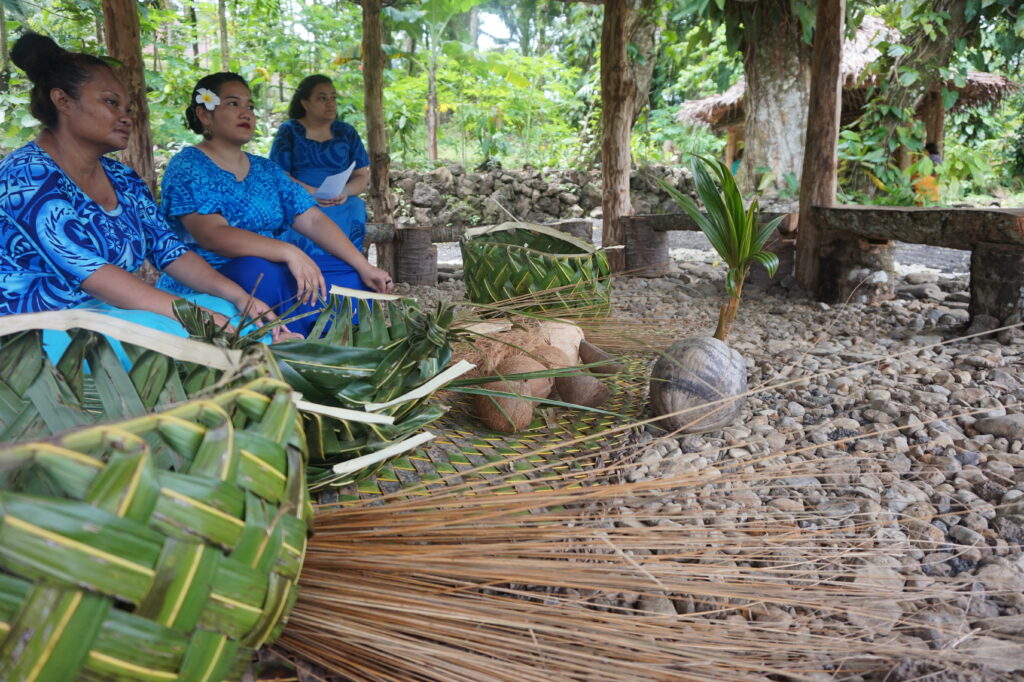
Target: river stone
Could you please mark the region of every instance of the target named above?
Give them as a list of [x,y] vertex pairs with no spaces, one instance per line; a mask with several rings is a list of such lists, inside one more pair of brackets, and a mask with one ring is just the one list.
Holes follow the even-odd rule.
[[1013,439],[1024,439],[1024,414],[1011,414],[1013,415],[998,416],[980,419],[975,423],[975,427],[978,432],[1004,438]]
[[[650,387],[651,405],[656,415],[668,415],[660,423],[663,427],[688,433],[716,430],[732,424],[741,414],[746,398],[742,397],[725,403],[709,404],[727,397],[741,396],[747,392],[747,371],[745,362],[739,353],[714,337],[692,337],[678,341],[666,350],[653,368]],[[688,410],[681,414],[673,414],[682,410]]]

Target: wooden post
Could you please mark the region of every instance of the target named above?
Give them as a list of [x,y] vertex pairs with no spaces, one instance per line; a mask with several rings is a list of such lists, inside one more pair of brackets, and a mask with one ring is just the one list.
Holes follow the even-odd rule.
[[738,148],[738,142],[736,125],[728,127],[727,132],[727,138],[725,150],[725,165],[731,169],[737,154]]
[[134,109],[132,132],[127,147],[120,155],[120,160],[135,170],[155,194],[156,182],[151,133],[149,125],[149,112],[147,100],[137,3],[132,0],[103,0],[102,5],[105,27],[106,44],[109,55],[121,62],[122,66],[115,69],[127,91],[130,102]]
[[[602,176],[602,245],[606,247],[622,245],[625,241],[619,218],[633,213],[630,198],[629,177],[631,168],[630,147],[633,102],[635,97],[635,82],[627,59],[628,27],[632,9],[629,0],[605,0],[602,26],[601,49],[602,145],[601,150]],[[622,271],[625,266],[625,258],[621,250],[613,250],[608,253],[612,271]]]
[[427,228],[405,228],[396,230],[395,239],[397,246],[393,276],[396,282],[403,282],[415,285],[436,285],[438,281],[437,270],[437,248],[431,242],[431,230]]
[[820,284],[820,261],[822,234],[811,218],[810,207],[814,205],[830,206],[834,204],[837,187],[837,148],[841,103],[840,61],[843,41],[846,0],[819,0],[816,12],[816,21],[813,48],[812,73],[805,149],[801,179],[796,274],[797,282],[807,290],[817,292]]
[[[370,180],[368,194],[373,222],[394,225],[395,201],[389,187],[390,159],[387,146],[387,137],[383,105],[383,88],[385,57],[382,46],[381,0],[362,0],[363,33],[363,53],[364,103],[367,137],[367,149],[370,162]],[[376,242],[377,266],[394,274],[396,242]]]
[[922,115],[926,133],[926,141],[935,143],[938,147],[940,155],[942,154],[944,135],[945,109],[942,97],[941,91],[932,90],[928,92],[924,99]]

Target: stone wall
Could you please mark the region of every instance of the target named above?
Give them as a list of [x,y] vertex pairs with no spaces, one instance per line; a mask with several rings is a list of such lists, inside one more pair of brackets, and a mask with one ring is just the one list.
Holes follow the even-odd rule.
[[[426,173],[400,169],[393,173],[391,186],[398,198],[397,222],[399,227],[431,227],[437,241],[454,241],[465,228],[517,219],[543,223],[563,219],[588,217],[599,218],[601,209],[601,180],[599,171],[556,170],[542,171],[534,169],[468,172],[460,165],[447,165]],[[680,212],[657,181],[660,177],[687,194],[693,194],[689,171],[681,167],[651,166],[631,171],[631,198],[635,214]],[[451,239],[438,239],[447,234]]]

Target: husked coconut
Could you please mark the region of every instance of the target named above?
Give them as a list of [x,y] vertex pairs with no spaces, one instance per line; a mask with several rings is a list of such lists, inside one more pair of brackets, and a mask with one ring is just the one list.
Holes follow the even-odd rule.
[[625,370],[624,365],[613,360],[610,354],[598,347],[584,340],[580,343],[579,352],[581,363],[594,366],[588,368],[590,371],[605,374],[614,374],[619,373]]
[[[503,376],[547,371],[547,368],[538,361],[524,355],[516,355],[505,358],[498,366],[496,373]],[[530,396],[541,398],[547,398],[553,390],[553,379],[549,377],[540,377],[536,378],[524,379]]]
[[598,378],[586,373],[556,377],[555,382],[560,398],[565,402],[587,407],[598,407],[604,404],[610,396],[610,391]]
[[563,351],[569,359],[569,366],[579,365],[579,347],[584,338],[584,333],[580,327],[565,322],[543,321],[538,324],[537,331],[540,340]]
[[546,345],[541,345],[529,350],[530,355],[537,357],[544,366],[549,369],[564,369],[572,366],[570,359],[564,352],[554,346]]
[[[507,433],[515,433],[528,427],[533,418],[533,402],[521,398],[473,395],[473,412],[487,427],[495,431]],[[482,389],[530,396],[526,381],[513,381],[486,382],[478,387]]]

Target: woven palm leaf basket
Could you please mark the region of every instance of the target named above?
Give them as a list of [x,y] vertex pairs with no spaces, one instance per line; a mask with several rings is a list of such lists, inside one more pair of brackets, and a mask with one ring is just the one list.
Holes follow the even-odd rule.
[[487,304],[504,302],[522,310],[559,313],[582,317],[607,315],[611,308],[610,268],[606,252],[570,235],[548,226],[523,222],[506,222],[501,225],[468,229],[460,242],[468,300],[476,303]]
[[[0,436],[7,445],[0,452],[0,680],[239,680],[258,647],[276,639],[293,604],[313,514],[306,482],[306,440],[292,388],[281,379],[271,358],[177,338],[103,316],[75,311],[0,319]],[[54,366],[42,348],[42,327],[71,329],[72,343]],[[116,356],[107,336],[120,338],[130,366]]]

